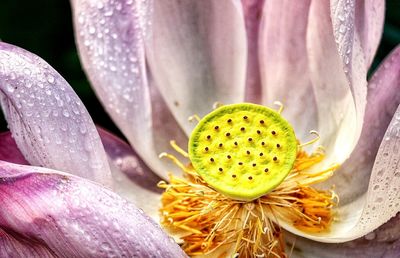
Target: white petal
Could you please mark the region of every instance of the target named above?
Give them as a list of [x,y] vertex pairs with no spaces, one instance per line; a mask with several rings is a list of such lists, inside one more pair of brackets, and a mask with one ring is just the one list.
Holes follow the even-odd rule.
[[29,163],[55,169],[88,178],[107,185],[111,185],[111,174],[103,147],[91,117],[82,103],[69,84],[51,67],[43,60],[31,53],[17,47],[0,42],[0,101],[11,132],[21,151]]
[[146,43],[149,65],[157,85],[177,120],[188,135],[195,126],[187,121],[188,117],[194,114],[202,116],[211,111],[213,103],[218,101],[226,104],[236,102],[242,102],[244,98],[245,74],[247,51],[244,21],[240,2],[235,0],[219,1],[206,0],[200,1],[154,1],[154,11],[152,17],[152,33]]

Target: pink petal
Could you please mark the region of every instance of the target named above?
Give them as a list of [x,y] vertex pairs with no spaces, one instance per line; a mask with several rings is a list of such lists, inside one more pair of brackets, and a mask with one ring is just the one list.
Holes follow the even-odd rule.
[[211,0],[197,1],[178,1],[154,1],[154,10],[151,21],[152,27],[152,32],[146,44],[147,57],[152,74],[156,83],[175,117],[188,135],[191,131],[195,124],[187,122],[188,117],[194,114],[202,116],[210,112],[214,103],[219,102],[226,104],[234,102],[242,102],[244,98],[245,75],[247,52],[245,28],[241,4],[238,0],[216,1]]
[[103,257],[107,256],[144,257],[156,256],[169,257],[186,257],[180,248],[150,219],[140,210],[114,193],[90,181],[51,170],[0,162],[0,199],[2,206],[0,213],[0,228],[5,228],[22,239],[46,248],[56,256],[63,257]]
[[383,30],[385,11],[385,0],[356,0],[355,19],[355,26],[360,38],[366,60],[367,68],[371,65],[379,44],[382,36]]
[[310,79],[310,73],[308,66],[306,40],[309,13],[310,1],[266,1],[263,9],[261,22],[259,43],[260,63],[261,76],[263,89],[263,104],[271,106],[274,101],[281,101],[285,106],[284,116],[294,125],[297,136],[302,140],[308,139],[308,132],[317,128],[318,119],[314,93]]
[[350,157],[342,166],[329,183],[334,183],[337,191],[341,197],[341,202],[344,204],[365,193],[367,190],[376,155],[386,130],[400,102],[400,58],[398,57],[400,53],[400,47],[397,47],[385,60],[371,79],[369,83],[367,108],[365,114],[363,130],[357,145]]
[[10,132],[2,132],[4,133],[0,133],[0,160],[23,165],[29,165],[28,160],[27,162],[23,155],[18,148],[13,138],[12,137]]
[[[169,112],[164,108],[162,114],[154,113],[158,110],[152,110],[152,92],[150,92],[145,63],[144,48],[144,37],[146,33],[149,13],[152,5],[152,1],[127,1],[121,0],[112,2],[103,0],[99,1],[90,1],[72,0],[76,37],[81,59],[86,72],[97,94],[105,108],[119,128],[149,166],[160,175],[167,177],[165,163],[159,160],[158,154],[165,150],[160,150],[160,140],[164,144],[170,140],[158,134],[157,121],[153,122],[154,117],[160,118]],[[172,137],[181,132],[175,127],[176,134],[170,136]]]
[[33,54],[14,46],[0,42],[0,101],[11,132],[19,148],[29,163],[71,173],[109,185],[111,181],[111,175],[105,153],[100,141],[97,131],[90,116],[80,100],[66,81],[51,67],[43,60]]
[[[362,122],[364,114],[366,87],[366,69],[360,47],[354,33],[347,31],[353,29],[352,11],[345,12],[344,25],[346,29],[345,34],[341,35],[340,11],[348,11],[342,1],[333,1],[330,8],[326,1],[312,1],[308,23],[307,40],[308,57],[311,79],[315,95],[318,115],[318,130],[322,136],[321,143],[329,154],[326,160],[327,163],[337,162],[341,163],[349,156],[355,145],[361,132]],[[351,5],[347,7],[351,9]]]
[[263,7],[265,0],[241,0],[242,3],[246,29],[248,49],[247,69],[246,82],[246,101],[254,103],[261,103],[262,90],[261,85],[261,78],[259,66],[259,51],[258,42],[260,27],[261,16]]

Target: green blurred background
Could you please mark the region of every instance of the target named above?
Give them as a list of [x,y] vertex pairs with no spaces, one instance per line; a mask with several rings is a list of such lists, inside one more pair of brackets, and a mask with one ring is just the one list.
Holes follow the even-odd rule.
[[[82,70],[77,54],[73,36],[73,31],[70,6],[68,0],[0,0],[0,39],[5,42],[17,45],[38,55],[48,62],[52,66],[69,82],[83,101],[96,123],[118,134],[120,134],[100,105],[93,92]],[[400,43],[400,0],[388,0],[386,6],[386,17],[383,38],[373,66],[371,70],[375,69],[382,60],[396,45]],[[0,111],[0,132],[7,130],[6,124]]]

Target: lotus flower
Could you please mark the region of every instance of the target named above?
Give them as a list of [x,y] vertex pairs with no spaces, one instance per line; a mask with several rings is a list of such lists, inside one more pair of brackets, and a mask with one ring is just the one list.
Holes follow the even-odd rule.
[[318,130],[327,156],[317,169],[336,162],[342,166],[321,188],[335,185],[335,191],[340,198],[337,221],[324,233],[307,233],[288,224],[281,224],[287,230],[288,252],[294,257],[395,257],[400,252],[399,229],[400,177],[399,159],[400,123],[400,48],[396,48],[367,82],[367,72],[380,40],[384,15],[384,1],[244,1],[131,1],[95,1],[73,0],[72,5],[74,14],[76,37],[83,66],[104,107],[135,150],[122,141],[101,129],[97,129],[82,103],[65,80],[42,59],[20,48],[0,42],[0,101],[11,132],[0,134],[0,257],[186,257],[183,251],[145,213],[157,220],[160,203],[160,190],[155,186],[160,179],[168,180],[168,171],[179,177],[179,171],[167,161],[158,159],[159,152],[172,152],[169,140],[175,140],[174,146],[185,146],[195,124],[186,121],[191,115],[205,116],[216,102],[225,104],[247,102],[271,105],[276,99],[285,104],[284,116],[293,127],[300,142],[308,142],[310,129]]

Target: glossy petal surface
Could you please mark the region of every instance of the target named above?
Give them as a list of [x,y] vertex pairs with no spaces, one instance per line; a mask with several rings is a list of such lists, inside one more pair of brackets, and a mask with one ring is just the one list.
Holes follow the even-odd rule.
[[12,234],[16,234],[23,239],[44,247],[59,257],[82,257],[131,256],[148,257],[153,255],[161,257],[186,257],[178,246],[150,219],[140,210],[114,193],[90,181],[66,174],[60,174],[52,170],[41,168],[17,165],[0,161],[0,198],[2,205],[0,212],[0,228],[5,229]]
[[96,129],[88,112],[69,84],[51,67],[44,61],[35,55],[17,47],[0,42],[0,102],[10,129],[17,144],[27,161],[31,164],[52,168],[84,177],[107,185],[111,185],[111,175],[106,156]]
[[177,1],[155,1],[151,22],[152,26],[150,36],[146,43],[147,57],[152,74],[168,106],[185,131],[189,135],[194,126],[187,121],[188,117],[194,114],[202,116],[210,112],[215,102],[225,103],[242,102],[244,97],[247,51],[245,26],[243,18],[241,3],[235,0],[221,1],[206,0],[202,1]]

